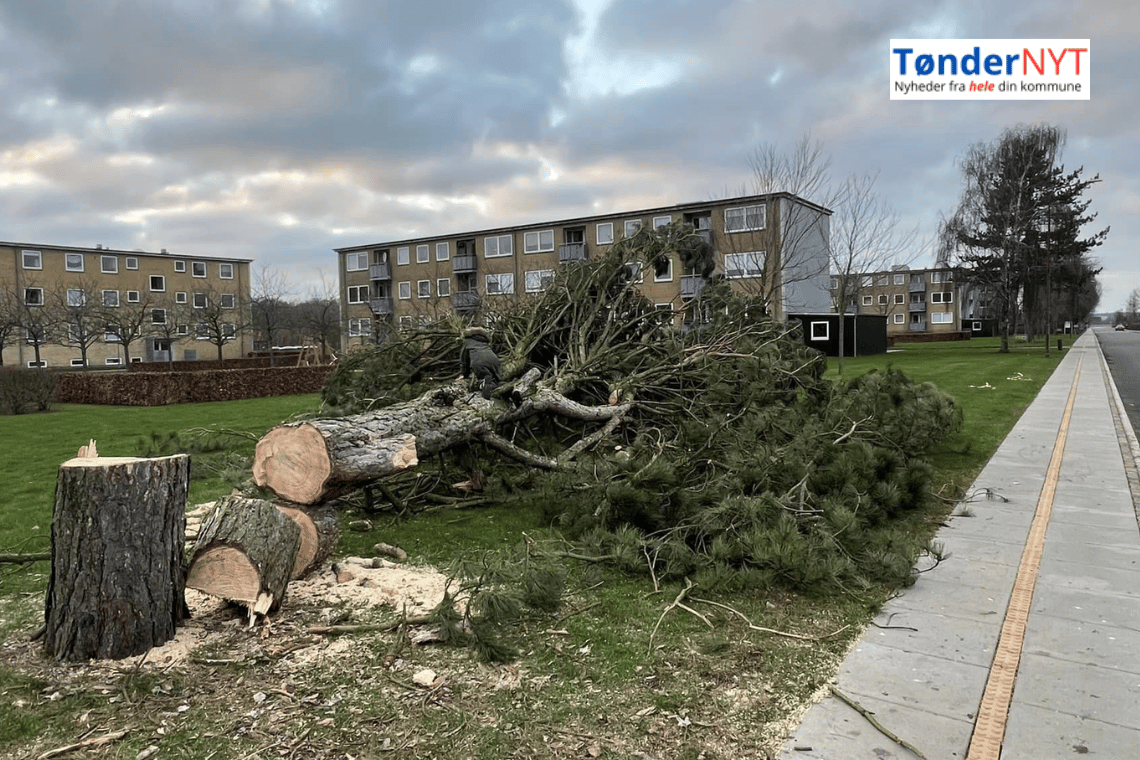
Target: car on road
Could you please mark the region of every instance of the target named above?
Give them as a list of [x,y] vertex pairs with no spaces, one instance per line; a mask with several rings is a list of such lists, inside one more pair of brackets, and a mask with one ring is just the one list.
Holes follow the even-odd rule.
[[1126,329],[1124,324],[1117,324],[1114,329],[1117,331],[1123,331]]

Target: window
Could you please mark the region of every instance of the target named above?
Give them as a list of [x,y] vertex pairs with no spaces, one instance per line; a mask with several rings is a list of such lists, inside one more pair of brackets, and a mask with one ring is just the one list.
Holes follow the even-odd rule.
[[630,281],[636,283],[640,283],[644,281],[644,276],[640,262],[625,262],[624,267],[627,275]]
[[410,250],[408,246],[402,246],[397,248],[396,263],[401,266],[406,265],[410,263]]
[[729,208],[724,211],[725,231],[729,233],[765,229],[766,210],[763,204],[743,207]]
[[106,343],[116,343],[121,342],[118,334],[119,330],[119,326],[109,324],[104,327],[103,341]]
[[667,265],[664,271],[660,275],[655,268],[654,272],[654,282],[668,282],[673,280],[673,261],[671,257],[667,259]]
[[207,275],[206,266],[206,262],[191,262],[191,272],[193,277],[200,278],[205,278]]
[[102,302],[104,307],[118,307],[120,304],[119,290],[102,290]]
[[893,274],[893,284],[897,286],[902,286],[905,282],[905,275],[900,273]]
[[450,290],[451,282],[450,278],[441,278],[436,281],[437,296],[442,298],[445,297],[450,297]]
[[879,275],[876,279],[876,286],[884,287],[888,285],[888,276],[884,274],[885,275]]
[[905,294],[899,293],[895,293],[893,300],[894,304],[900,305],[905,303]]
[[210,332],[209,325],[204,323],[199,323],[195,325],[195,340],[206,340],[210,338]]
[[83,307],[86,303],[86,292],[82,289],[68,289],[66,295],[68,307]]
[[421,299],[430,298],[431,296],[431,280],[419,280],[417,283],[417,297]]
[[234,275],[233,263],[219,263],[219,277],[222,279],[233,279]]
[[888,297],[885,293],[878,296],[878,305],[888,305]]
[[531,231],[524,233],[524,249],[525,253],[549,252],[554,250],[554,231],[552,230]]
[[411,285],[410,281],[398,282],[398,297],[401,299],[411,299]]
[[952,273],[949,271],[934,271],[930,273],[930,283],[947,283],[952,281]]
[[449,242],[437,242],[435,248],[435,255],[436,261],[447,261],[450,257]]
[[347,289],[347,299],[349,304],[359,304],[368,302],[369,298],[369,290],[368,286],[349,286]]
[[979,321],[972,321],[972,331],[982,331],[982,323]]
[[639,218],[635,220],[626,220],[624,224],[624,233],[625,237],[630,237],[636,234],[640,230],[642,229],[643,223]]
[[136,270],[139,268],[138,257],[126,257],[125,262],[125,268],[129,270]]
[[920,292],[910,293],[910,303],[915,304],[919,304],[924,303],[924,294]]
[[233,340],[236,336],[236,325],[232,323],[224,323],[222,326],[222,336],[227,340]]
[[165,292],[165,278],[161,275],[151,275],[149,279],[150,289],[153,292]]
[[401,316],[399,319],[399,329],[402,331],[410,331],[413,327],[413,321],[411,316]]
[[182,273],[186,272],[186,262],[183,260],[174,260],[174,271],[177,273]]
[[189,334],[189,326],[185,324],[180,324],[176,326],[176,333],[181,336],[185,336]]
[[514,294],[514,277],[513,273],[501,273],[499,274],[489,274],[485,275],[485,294],[492,295]]
[[236,301],[234,294],[221,294],[219,298],[219,304],[221,309],[234,309]]
[[810,323],[810,340],[829,340],[829,323],[826,321],[814,321]]
[[931,292],[931,303],[952,303],[952,292]]
[[127,293],[127,299],[126,299],[128,303],[140,303],[140,292],[136,290],[128,290]]
[[951,312],[932,312],[930,315],[930,319],[933,324],[952,324],[954,321],[954,314]]
[[346,271],[360,271],[368,269],[369,259],[367,252],[353,252],[346,254],[345,265]]
[[416,259],[417,263],[426,263],[430,261],[429,246],[426,244],[421,244],[416,246]]
[[613,223],[599,223],[596,227],[596,240],[598,244],[612,244],[614,239],[613,227]]
[[28,306],[44,306],[44,296],[42,288],[34,287],[24,288],[24,304]]
[[208,294],[204,293],[196,293],[193,294],[193,308],[198,309],[204,309],[208,307],[209,301]]
[[838,277],[832,276],[830,280],[830,290],[837,290],[839,283]]
[[84,262],[83,255],[78,253],[65,253],[65,270],[73,272],[84,272]]
[[181,291],[175,293],[175,300],[177,304],[184,304],[188,303],[188,296],[187,292]]
[[547,269],[541,270],[532,270],[524,272],[524,290],[528,293],[535,293],[543,291],[549,286],[553,279],[554,274],[553,270]]
[[744,252],[746,253],[725,254],[725,274],[728,279],[757,278],[763,275],[765,252]]
[[112,366],[121,364],[121,357],[109,357],[104,360],[106,365],[110,365]]
[[484,254],[485,258],[509,256],[513,255],[513,238],[509,235],[496,236],[484,238]]
[[371,319],[367,318],[362,318],[358,319],[349,319],[349,337],[367,337],[371,335]]
[[42,255],[40,251],[26,250],[22,250],[22,256],[23,268],[26,269],[38,270],[42,269]]
[[115,256],[104,255],[100,257],[101,273],[116,274],[118,273],[118,258]]
[[658,230],[671,224],[672,220],[671,216],[657,216],[653,218],[653,229]]
[[161,308],[151,309],[151,324],[160,325],[166,324],[166,310]]
[[67,326],[68,330],[68,341],[77,344],[82,342],[83,334],[83,326],[77,322],[69,322]]
[[862,297],[862,306],[869,306],[873,305],[873,296],[867,295]]
[[46,360],[29,360],[26,365],[30,368],[43,368],[48,366]]
[[862,288],[868,288],[872,287],[873,283],[873,277],[869,275],[865,275],[861,277],[860,283]]
[[893,315],[893,320],[895,324],[900,324],[904,323],[905,319],[905,315],[901,313],[897,313]]

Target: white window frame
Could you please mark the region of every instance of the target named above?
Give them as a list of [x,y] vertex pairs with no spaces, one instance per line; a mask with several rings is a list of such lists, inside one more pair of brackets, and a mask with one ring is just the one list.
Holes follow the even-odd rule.
[[931,324],[954,324],[954,312],[930,312],[930,320]]
[[186,273],[186,260],[174,260],[174,271],[177,273]]
[[[762,204],[727,208],[724,211],[724,229],[726,233],[732,233],[764,230],[766,225],[766,206]],[[750,216],[754,217],[750,224],[749,220]]]
[[[724,271],[727,279],[754,279],[762,277],[766,264],[766,251],[750,251],[737,253],[725,253],[724,258]],[[756,265],[757,274],[749,274],[752,270],[748,267],[749,263]],[[738,271],[740,274],[731,274]]]
[[448,298],[451,294],[451,278],[440,278],[436,280],[436,293],[438,298]]
[[42,259],[42,252],[37,250],[22,250],[22,268],[26,270],[42,270],[43,266]]
[[399,330],[405,332],[410,331],[414,326],[413,318],[409,315],[404,315],[399,317]]
[[872,306],[874,301],[873,296],[869,295],[864,295],[862,298],[862,306]]
[[902,293],[896,293],[893,300],[894,304],[898,305],[902,305],[906,303],[906,295]]
[[665,226],[668,226],[673,221],[671,216],[654,216],[652,222],[652,224],[654,231],[658,230]]
[[141,303],[141,296],[140,291],[136,290],[128,290],[126,294],[126,303]]
[[449,242],[445,241],[435,243],[435,261],[448,261],[450,258],[450,251]]
[[550,252],[554,250],[554,229],[546,229],[544,230],[535,230],[524,232],[524,253],[529,254],[535,253]]
[[196,261],[191,261],[191,271],[192,277],[199,278],[207,278],[207,266],[206,262]]
[[349,337],[371,337],[371,318],[354,318],[349,320]]
[[971,327],[972,331],[982,331],[982,321],[973,321]]
[[193,293],[192,308],[197,309],[206,309],[209,305],[209,298],[207,293],[196,292]]
[[66,305],[70,308],[77,308],[85,306],[87,302],[87,295],[85,290],[77,288],[69,288],[66,292]]
[[[809,323],[809,339],[813,341],[822,341],[829,340],[829,333],[830,323],[827,321],[813,321]],[[822,327],[822,330],[817,329]]]
[[514,273],[489,273],[485,275],[484,291],[486,295],[490,296],[495,295],[514,295]]
[[839,283],[839,278],[836,276],[831,276],[830,281],[830,290],[837,290]]
[[639,284],[644,282],[644,273],[641,262],[637,261],[628,261],[624,263],[624,267],[629,268],[632,272],[632,277],[631,281]]
[[128,270],[139,270],[139,261],[138,257],[128,256],[125,260],[125,268]]
[[418,244],[416,247],[416,263],[419,264],[428,263],[430,260],[430,247],[426,244]]
[[345,259],[345,271],[350,272],[367,270],[369,267],[369,258],[367,252],[351,252],[346,254]]
[[151,308],[151,319],[150,324],[155,325],[163,325],[167,324],[167,313],[165,308]]
[[219,307],[222,309],[232,309],[236,307],[236,298],[234,294],[227,294],[219,294]]
[[860,282],[862,288],[869,288],[873,286],[873,276],[869,275],[862,275]]
[[634,235],[644,227],[643,220],[639,219],[631,219],[629,220],[625,220],[624,225],[624,236],[628,238]]
[[[165,292],[166,288],[165,275],[150,275],[148,280],[150,292]],[[159,280],[160,287],[155,287],[156,280]]]
[[[24,296],[23,301],[25,306],[34,306],[41,307],[45,305],[44,298],[44,291],[42,287],[37,287],[33,286],[24,288]],[[28,300],[28,295],[31,291],[39,294],[31,301]]]
[[431,280],[417,280],[417,298],[422,299],[431,299]]
[[[69,272],[84,272],[84,257],[82,253],[70,252],[64,253],[65,270]],[[73,261],[78,263],[73,263]]]
[[401,246],[396,248],[396,263],[398,266],[402,266],[410,264],[410,250],[409,246]]
[[953,295],[952,291],[933,291],[930,293],[931,303],[949,304],[953,302]]
[[658,275],[655,268],[653,278],[654,282],[671,282],[674,278],[674,265],[672,257],[667,257],[667,263],[668,265],[664,274]]
[[38,360],[32,360],[27,361],[27,368],[45,368],[49,366],[46,360],[42,359]]
[[527,293],[537,293],[542,292],[548,287],[554,276],[554,269],[538,269],[524,271],[524,291]]
[[118,257],[111,255],[100,255],[100,271],[104,274],[118,274],[119,270],[118,263]]
[[232,263],[224,262],[219,264],[219,279],[234,279],[234,266]]
[[122,361],[120,357],[107,357],[104,361],[105,365],[114,366],[121,365]]
[[508,257],[513,255],[513,237],[508,234],[506,235],[490,236],[484,237],[484,258]]
[[876,285],[880,287],[884,287],[888,285],[889,280],[887,275],[883,274],[876,277]]
[[175,293],[175,302],[178,304],[188,304],[188,293],[185,291],[179,291]]
[[893,284],[896,286],[900,286],[905,284],[905,275],[900,273],[893,274]]
[[905,321],[905,314],[901,313],[897,313],[893,315],[895,324],[903,324]]
[[237,328],[235,323],[222,323],[222,335],[224,340],[234,340],[237,336]]
[[77,322],[72,322],[70,320],[67,324],[67,330],[68,334],[67,336],[68,342],[76,344],[80,343],[80,324]]
[[889,300],[887,294],[880,294],[878,297],[878,305],[888,305]]
[[601,245],[606,245],[614,243],[614,231],[612,222],[597,223],[595,234],[596,244]]
[[70,361],[70,366],[75,367],[80,367],[85,366],[85,362],[84,362],[83,358],[72,358]]
[[205,323],[197,323],[195,326],[195,340],[208,340],[211,338],[209,325]]
[[369,302],[369,286],[348,286],[346,296],[348,304],[362,304]]
[[411,300],[411,281],[402,281],[397,283],[398,298],[401,300]]
[[112,290],[106,289],[101,291],[102,301],[103,306],[109,308],[115,308],[120,306],[120,294],[118,290]]

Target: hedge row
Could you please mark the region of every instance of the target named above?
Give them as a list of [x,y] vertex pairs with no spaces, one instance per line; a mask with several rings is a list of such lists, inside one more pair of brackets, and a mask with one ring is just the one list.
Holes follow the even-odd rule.
[[233,400],[319,392],[334,367],[330,365],[321,366],[218,370],[194,372],[128,372],[124,373],[94,372],[59,374],[57,402],[104,405],[156,406],[171,404]]
[[126,366],[129,372],[197,372],[227,369],[240,369],[263,368],[273,366],[282,367],[293,367],[297,365],[298,352],[281,352],[276,354],[272,365],[268,356],[261,356],[222,360],[208,359],[189,361],[159,362],[134,362]]

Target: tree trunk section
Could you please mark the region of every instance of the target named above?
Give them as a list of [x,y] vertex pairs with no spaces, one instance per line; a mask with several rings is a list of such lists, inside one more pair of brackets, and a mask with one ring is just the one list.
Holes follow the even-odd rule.
[[110,457],[75,458],[60,465],[52,528],[52,568],[45,604],[45,654],[58,660],[119,659],[140,654],[173,638],[178,624],[187,617],[182,569],[190,458],[185,455],[150,459]]
[[283,600],[288,582],[292,577],[301,541],[301,531],[295,522],[269,502],[238,497],[227,497],[218,501],[213,510],[203,521],[186,576],[186,586],[232,601],[243,603],[254,613],[267,614],[276,610]]
[[329,506],[306,508],[277,504],[277,508],[294,522],[300,530],[300,546],[297,553],[292,574],[292,580],[302,579],[321,566],[335,550],[339,535],[339,529],[336,509]]

